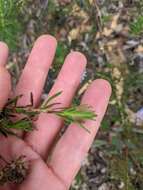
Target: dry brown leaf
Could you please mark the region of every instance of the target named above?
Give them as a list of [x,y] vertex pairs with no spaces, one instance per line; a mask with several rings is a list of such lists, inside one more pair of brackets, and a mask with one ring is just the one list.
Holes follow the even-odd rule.
[[82,95],[86,90],[90,84],[91,84],[92,80],[88,80],[80,89],[79,88],[78,95]]
[[85,32],[89,32],[91,30],[91,26],[83,24],[83,25],[80,26],[80,27],[72,29],[69,33],[68,38],[69,42],[71,42],[73,40],[77,39],[81,34]]
[[119,12],[118,14],[114,15],[112,19],[111,25],[111,29],[114,30],[115,30],[118,24],[118,21],[120,14]]
[[71,42],[73,40],[77,39],[81,33],[85,32],[89,32],[92,28],[92,26],[88,24],[89,17],[87,13],[83,10],[76,4],[75,3],[72,9],[71,15],[74,16],[82,18],[82,20],[80,24],[77,28],[74,28],[69,32],[68,37],[69,42]]
[[72,8],[71,15],[79,17],[85,19],[86,22],[89,18],[88,14],[76,4],[74,4]]
[[139,45],[135,50],[135,52],[139,53],[143,53],[143,46],[141,45]]
[[119,16],[120,18],[120,13],[117,14],[112,17],[111,23],[109,27],[105,26],[102,31],[103,32],[97,33],[96,38],[97,39],[102,36],[106,36],[106,37],[110,36],[113,32],[117,30],[118,31],[120,31],[122,29],[122,25],[120,24],[118,24]]
[[116,90],[116,95],[118,103],[121,104],[122,94],[123,96],[124,84],[124,74],[127,74],[128,72],[127,68],[125,67],[124,67],[126,60],[124,53],[122,49],[120,38],[118,39],[110,40],[110,41],[106,43],[104,47],[104,51],[106,55],[107,59],[110,63],[112,66],[111,74],[114,81],[115,86]]
[[123,79],[121,71],[116,67],[114,69],[113,67],[112,76],[113,78],[115,83],[116,93],[117,101],[118,99],[119,103],[121,103],[122,95],[123,95],[124,83],[124,79]]
[[84,24],[80,26],[82,27],[80,29],[82,33],[91,31],[92,27],[93,26],[89,25]]
[[80,28],[75,28],[73,29],[69,32],[68,39],[70,42],[73,40],[77,39],[80,31]]
[[89,3],[92,5],[94,1],[95,0],[89,0]]
[[102,34],[103,35],[107,37],[111,35],[113,31],[112,29],[108,29],[107,27],[104,27]]

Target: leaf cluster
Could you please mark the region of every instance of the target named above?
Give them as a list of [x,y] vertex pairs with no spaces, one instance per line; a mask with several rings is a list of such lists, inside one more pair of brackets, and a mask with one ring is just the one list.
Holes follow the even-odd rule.
[[22,95],[21,95],[9,100],[3,109],[0,113],[0,133],[7,137],[8,134],[15,134],[12,129],[15,129],[25,131],[30,131],[34,129],[33,122],[33,120],[37,120],[40,113],[44,113],[55,114],[60,117],[64,119],[65,122],[69,124],[71,123],[75,123],[79,125],[81,127],[85,129],[89,132],[89,131],[84,125],[85,120],[95,120],[96,116],[94,112],[89,106],[85,105],[66,107],[61,107],[60,103],[56,102],[55,100],[57,96],[61,95],[62,91],[57,93],[51,96],[46,100],[43,102],[39,108],[33,108],[33,103],[34,105],[33,99],[33,95],[31,92],[30,99],[30,104],[25,106],[18,106],[18,102]]

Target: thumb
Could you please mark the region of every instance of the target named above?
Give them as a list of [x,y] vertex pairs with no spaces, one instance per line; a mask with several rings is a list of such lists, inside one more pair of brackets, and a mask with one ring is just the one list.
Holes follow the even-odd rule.
[[8,49],[6,45],[4,43],[0,42],[0,108],[1,110],[7,101],[11,90],[11,82],[10,75],[4,66],[5,65],[7,61],[7,56],[5,55],[8,55]]
[[10,93],[11,87],[10,76],[8,72],[5,68],[0,66],[0,108],[1,110],[7,101]]

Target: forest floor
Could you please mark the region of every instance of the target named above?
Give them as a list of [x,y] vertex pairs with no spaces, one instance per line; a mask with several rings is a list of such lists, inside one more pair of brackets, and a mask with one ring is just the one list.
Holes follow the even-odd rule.
[[76,101],[78,101],[90,82],[97,78],[105,78],[111,83],[113,92],[105,118],[98,133],[97,137],[93,144],[88,156],[85,160],[79,173],[73,183],[71,190],[143,190],[143,97],[143,0],[96,0],[73,0],[75,1],[67,0],[39,0],[35,1],[29,0],[29,3],[23,11],[23,32],[18,37],[19,42],[17,46],[18,48],[12,52],[10,61],[8,66],[13,74],[17,77],[13,78],[17,80],[28,56],[31,48],[35,40],[39,35],[47,33],[54,35],[58,39],[58,44],[56,56],[53,67],[51,69],[45,87],[45,93],[47,93],[52,85],[63,63],[66,54],[73,50],[78,50],[84,53],[88,60],[88,65],[81,84],[77,93]]

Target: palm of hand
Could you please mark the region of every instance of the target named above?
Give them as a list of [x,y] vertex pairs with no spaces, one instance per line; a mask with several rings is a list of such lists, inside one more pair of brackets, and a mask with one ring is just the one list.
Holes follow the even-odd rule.
[[39,154],[32,150],[33,149],[29,146],[23,141],[14,137],[10,137],[7,139],[4,137],[2,137],[1,140],[2,144],[1,142],[0,152],[8,159],[8,157],[11,161],[11,158],[16,158],[20,155],[26,155],[26,160],[30,161],[29,162],[29,174],[26,180],[20,185],[15,185],[11,184],[7,185],[4,187],[0,187],[1,190],[17,190],[15,189],[21,190],[25,189],[30,190],[37,190],[41,188],[42,189],[47,189],[47,188],[56,190],[66,190],[67,188],[66,184],[54,172],[50,166],[41,158]]
[[[69,188],[72,181],[79,169],[82,161],[88,150],[95,136],[106,109],[111,92],[111,88],[107,81],[99,79],[94,81],[87,90],[82,99],[82,103],[87,104],[92,106],[97,114],[97,118],[96,121],[86,121],[86,125],[92,133],[89,134],[83,129],[73,124],[69,127],[53,148],[50,158],[47,163],[48,154],[50,156],[51,148],[55,142],[55,139],[62,126],[62,120],[55,115],[41,114],[35,124],[38,130],[34,130],[33,132],[26,134],[21,134],[20,132],[21,139],[13,136],[7,138],[0,136],[0,153],[8,160],[19,157],[21,155],[26,155],[26,158],[29,162],[29,174],[22,184],[18,185],[8,184],[3,187],[0,187],[0,190],[39,190],[40,188],[43,190],[49,189],[56,190],[66,190]],[[12,93],[12,96],[23,94],[23,98],[19,101],[19,105],[27,105],[29,102],[29,95],[31,91],[34,96],[34,106],[38,106],[40,98],[48,70],[53,60],[56,48],[56,41],[52,36],[44,35],[39,38],[36,42],[21,76],[14,93]],[[59,91],[63,91],[62,96],[57,97],[57,102],[61,102],[63,106],[68,106],[72,100],[81,79],[81,76],[85,68],[86,60],[82,54],[78,52],[73,52],[66,57],[65,62],[55,83],[49,94],[52,95]],[[0,42],[0,91],[4,93],[0,95],[0,108],[2,108],[6,102],[11,91],[10,77],[4,66],[7,60],[8,52],[6,45]]]

